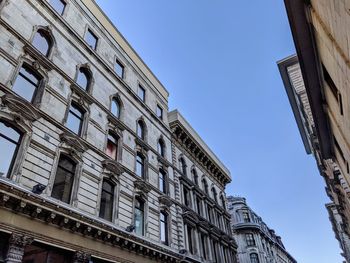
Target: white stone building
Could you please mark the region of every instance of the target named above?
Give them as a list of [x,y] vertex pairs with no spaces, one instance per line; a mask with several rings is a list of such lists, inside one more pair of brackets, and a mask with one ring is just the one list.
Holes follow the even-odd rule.
[[276,235],[275,231],[269,228],[264,222],[261,217],[256,214],[247,204],[245,198],[229,196],[227,199],[229,212],[231,215],[231,224],[238,247],[237,252],[238,263],[296,263],[297,261],[288,253],[283,244],[280,236]]
[[104,14],[93,0],[1,0],[0,5],[0,262],[95,262],[223,262],[228,263],[235,262],[236,244],[232,238],[225,201],[225,185],[231,181],[230,173],[180,114],[176,111],[168,113],[168,92]]

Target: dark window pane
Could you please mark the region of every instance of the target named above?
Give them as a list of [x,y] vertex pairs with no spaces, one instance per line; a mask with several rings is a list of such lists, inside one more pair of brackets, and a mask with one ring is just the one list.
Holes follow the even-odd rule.
[[34,244],[26,246],[25,248],[23,257],[22,262],[25,263],[68,263],[72,262],[73,258],[72,256],[72,252],[64,250],[38,243],[34,243]]
[[145,99],[145,89],[141,86],[139,84],[138,91],[138,96],[144,103]]
[[40,79],[29,69],[25,67],[22,67],[18,75],[13,87],[13,91],[17,93],[17,94],[25,99],[30,102],[33,100],[33,97],[39,85],[40,81]]
[[124,66],[118,61],[116,61],[115,67],[115,71],[120,78],[123,78],[124,72]]
[[61,15],[63,14],[66,4],[61,0],[50,0],[50,5]]
[[136,174],[141,177],[144,178],[144,158],[140,155],[138,154],[136,158]]
[[45,56],[47,56],[49,53],[50,48],[51,44],[50,41],[43,30],[38,30],[34,36],[32,44],[37,50]]
[[163,158],[165,154],[164,149],[164,147],[165,149],[164,144],[162,140],[159,140],[157,146],[158,153],[159,153]]
[[76,165],[73,161],[66,157],[62,155],[60,158],[57,169],[54,183],[51,196],[57,199],[70,204],[70,200]]
[[120,106],[119,102],[115,99],[113,99],[112,102],[111,107],[111,111],[114,116],[118,118],[120,117]]
[[137,126],[137,134],[139,138],[144,139],[145,136],[143,135],[145,134],[144,129],[144,124],[140,121],[138,121]]
[[76,105],[72,104],[70,107],[66,124],[67,125],[65,126],[78,135],[80,135],[81,131],[82,124],[83,118],[83,113]]
[[16,151],[20,143],[20,135],[17,131],[10,127],[7,127],[4,123],[0,122],[0,172],[0,176],[8,176],[14,159],[16,154]]
[[193,240],[192,233],[192,228],[188,226],[187,225],[187,230],[188,246],[189,251],[192,255],[194,252]]
[[100,217],[110,221],[112,221],[113,213],[114,193],[114,186],[110,183],[106,181],[103,181],[102,191],[101,196],[100,211],[99,215]]
[[98,40],[95,34],[89,29],[88,30],[86,33],[85,40],[90,47],[95,50],[97,45],[97,40]]
[[85,90],[88,90],[89,82],[90,77],[89,74],[85,68],[80,68],[78,72],[77,80],[76,81],[79,86]]
[[159,189],[162,193],[166,193],[166,176],[165,172],[161,170],[159,174]]

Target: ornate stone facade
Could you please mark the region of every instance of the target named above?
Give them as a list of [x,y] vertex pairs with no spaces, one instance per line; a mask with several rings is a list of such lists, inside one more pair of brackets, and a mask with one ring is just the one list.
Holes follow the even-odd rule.
[[234,235],[238,245],[237,254],[239,263],[296,263],[297,261],[288,253],[283,244],[280,236],[276,235],[275,231],[271,229],[263,222],[261,217],[256,214],[247,204],[245,198],[229,196],[227,199],[229,212],[231,215],[231,223]]
[[[121,262],[125,263],[152,262],[211,262],[236,263],[236,244],[232,238],[225,201],[225,185],[231,181],[229,171],[211,151],[178,111],[168,112],[168,92],[103,13],[93,0],[1,0],[0,5],[0,148],[0,262]],[[180,169],[178,161],[181,157],[187,163]]]

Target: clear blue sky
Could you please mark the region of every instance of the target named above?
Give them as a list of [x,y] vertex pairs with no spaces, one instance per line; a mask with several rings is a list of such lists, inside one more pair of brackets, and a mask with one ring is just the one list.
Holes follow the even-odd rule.
[[227,194],[244,196],[252,208],[281,236],[288,251],[301,263],[342,263],[339,247],[333,233],[324,204],[329,201],[325,193],[323,180],[319,174],[313,157],[306,155],[276,64],[277,61],[295,52],[283,0],[263,0],[244,1],[222,0],[178,0],[174,1],[154,0],[97,0],[98,3],[138,53],[170,92],[170,109],[178,108],[207,143],[231,171],[233,180],[227,189]]

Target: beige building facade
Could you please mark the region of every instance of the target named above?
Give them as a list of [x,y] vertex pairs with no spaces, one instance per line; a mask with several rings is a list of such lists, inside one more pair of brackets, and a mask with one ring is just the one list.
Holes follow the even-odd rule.
[[255,213],[248,205],[245,198],[229,196],[227,199],[229,212],[231,215],[231,224],[238,247],[237,252],[238,263],[296,263],[297,261],[288,253],[283,244],[281,237],[277,235],[273,229],[270,229],[260,216]]
[[314,124],[311,134],[311,145],[321,174],[325,179],[327,186],[327,192],[342,219],[342,228],[348,236],[350,232],[350,203],[349,194],[350,172],[349,168],[350,148],[350,125],[348,117],[350,113],[349,102],[349,48],[348,44],[349,40],[348,30],[349,24],[349,2],[333,0],[306,1],[300,0],[295,1],[285,0],[287,12],[297,52],[298,58]]
[[0,5],[0,262],[95,262],[223,262],[227,263],[236,262],[236,245],[229,226],[230,217],[226,209],[225,187],[231,180],[230,173],[177,110],[168,112],[168,92],[104,14],[93,0],[1,0]]

